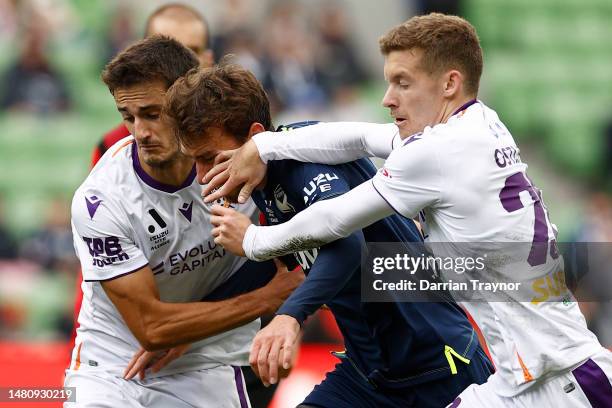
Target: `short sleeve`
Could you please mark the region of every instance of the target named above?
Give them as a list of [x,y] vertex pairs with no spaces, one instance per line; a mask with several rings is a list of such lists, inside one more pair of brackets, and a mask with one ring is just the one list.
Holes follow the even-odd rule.
[[349,184],[339,166],[335,166],[307,163],[301,163],[295,162],[294,164],[297,168],[291,172],[290,185],[293,191],[301,195],[303,204],[306,208],[318,201],[334,197],[345,193],[350,190]]
[[98,192],[82,192],[78,190],[74,197],[72,204],[72,225],[74,246],[81,263],[83,277],[84,281],[102,281],[111,279],[137,271],[147,265],[148,261],[142,251],[136,245],[133,239],[128,232],[127,219],[122,223],[121,217],[123,213],[113,202]]
[[435,141],[421,138],[421,134],[405,141],[404,145],[394,150],[389,157],[382,168],[377,173],[373,179],[374,188],[396,212],[408,218],[414,218],[421,209],[432,205],[440,200],[442,180],[439,161]]

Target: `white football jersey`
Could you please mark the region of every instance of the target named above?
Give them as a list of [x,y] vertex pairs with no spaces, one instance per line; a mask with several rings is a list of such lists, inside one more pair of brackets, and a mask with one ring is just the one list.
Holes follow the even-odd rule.
[[[553,373],[569,368],[601,350],[596,337],[587,329],[585,319],[565,287],[566,301],[551,301],[545,285],[546,279],[553,281],[563,274],[563,260],[555,251],[555,230],[548,218],[540,193],[526,176],[527,165],[521,162],[518,148],[512,136],[494,111],[477,101],[449,119],[447,123],[425,128],[423,132],[409,137],[391,153],[384,166],[373,179],[374,187],[399,214],[412,218],[420,214],[428,243],[451,243],[445,253],[436,253],[442,246],[431,245],[436,256],[461,256],[461,243],[524,243],[521,259],[500,258],[486,262],[485,273],[489,276],[499,276],[511,281],[515,267],[520,266],[538,285],[534,284],[532,301],[523,298],[518,301],[471,302],[464,304],[480,327],[488,343],[497,371],[492,381],[499,381],[498,389],[501,394],[513,395]],[[544,251],[528,251],[533,242],[543,243]]]
[[[75,248],[81,263],[83,278],[83,297],[71,369],[92,369],[121,374],[140,345],[103,289],[100,282],[122,276],[140,269],[148,264],[152,270],[162,302],[192,302],[199,301],[226,280],[245,263],[245,258],[234,256],[215,244],[211,235],[210,206],[202,204],[201,187],[195,180],[195,167],[182,187],[173,187],[159,183],[146,174],[140,165],[134,138],[128,136],[109,149],[75,193],[72,204],[72,225]],[[188,352],[155,375],[159,376],[212,367],[223,364],[246,365],[251,342],[260,325],[259,319],[243,326],[194,343]],[[236,208],[247,215],[257,224],[257,212],[253,201]]]

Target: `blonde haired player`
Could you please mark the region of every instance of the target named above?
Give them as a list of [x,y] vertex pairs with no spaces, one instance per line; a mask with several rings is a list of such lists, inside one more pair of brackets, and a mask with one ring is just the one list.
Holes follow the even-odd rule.
[[[428,243],[514,242],[525,247],[520,267],[528,274],[542,278],[562,273],[563,260],[555,251],[555,232],[539,193],[526,176],[527,165],[521,161],[515,141],[495,112],[476,98],[482,69],[482,51],[474,28],[462,18],[437,14],[414,17],[389,31],[379,42],[385,60],[384,73],[388,86],[383,102],[395,120],[395,126],[360,123],[334,123],[317,125],[292,131],[282,138],[260,133],[240,149],[233,159],[212,170],[203,181],[210,181],[207,193],[227,180],[223,188],[207,197],[211,200],[244,184],[239,199],[242,203],[265,170],[267,160],[290,159],[334,164],[368,156],[387,157],[385,165],[374,178],[343,195],[311,206],[284,224],[270,227],[249,226],[239,214],[218,208],[214,211],[224,217],[215,241],[236,253],[246,253],[250,259],[265,259],[272,255],[307,248],[337,239],[395,212],[412,219],[422,211]],[[450,407],[612,407],[612,358],[589,330],[576,303],[567,295],[562,301],[473,302],[465,304],[481,328],[489,346],[497,371],[485,384],[471,386],[459,395]],[[512,271],[504,262],[487,264],[489,274],[511,275]],[[237,235],[244,239],[230,239]]]

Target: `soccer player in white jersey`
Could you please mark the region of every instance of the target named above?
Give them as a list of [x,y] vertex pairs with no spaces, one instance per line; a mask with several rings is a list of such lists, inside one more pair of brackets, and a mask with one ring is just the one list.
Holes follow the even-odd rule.
[[[236,253],[245,253],[252,259],[265,259],[271,256],[319,245],[339,238],[395,212],[410,218],[424,212],[427,241],[434,243],[522,243],[543,251],[523,251],[521,268],[537,278],[549,278],[563,273],[563,260],[555,250],[555,232],[538,191],[526,176],[526,164],[521,162],[516,143],[495,112],[476,99],[482,68],[482,51],[474,28],[460,17],[432,14],[412,18],[389,31],[379,42],[385,60],[384,73],[388,86],[383,102],[395,120],[394,124],[379,125],[362,123],[321,124],[290,131],[284,138],[262,133],[243,146],[231,159],[211,170],[202,180],[209,183],[205,195],[227,180],[224,187],[208,196],[209,201],[242,187],[239,198],[241,203],[259,182],[267,160],[292,159],[333,164],[371,155],[386,158],[384,166],[373,179],[338,197],[313,205],[284,224],[268,227],[253,227],[248,219],[228,209],[214,207],[213,212],[221,217],[220,226],[214,230],[215,242]],[[543,301],[534,290],[533,301],[471,302],[465,305],[481,328],[489,346],[497,371],[485,384],[469,386],[450,406],[454,407],[612,407],[612,358],[586,326],[585,320],[570,294],[566,292],[555,301]],[[511,274],[508,264],[487,263],[487,274]],[[224,153],[217,158],[219,163],[232,154]]]
[[[240,367],[247,364],[250,344],[259,326],[258,316],[273,313],[304,277],[282,269],[270,280],[275,271],[246,271],[245,259],[230,254],[211,240],[210,208],[201,202],[201,187],[195,180],[195,163],[180,153],[170,121],[162,113],[165,94],[174,81],[199,65],[195,54],[173,39],[156,35],[127,48],[108,64],[102,75],[131,134],[110,148],[76,192],[72,204],[72,223],[75,247],[82,265],[84,297],[79,317],[79,326],[70,368],[66,372],[65,387],[76,387],[76,404],[66,402],[65,407],[247,407],[249,403]],[[135,357],[152,356],[150,352],[170,349],[144,378],[127,380],[123,377],[132,356],[141,346],[144,350]],[[237,210],[251,218],[255,216],[254,203],[237,206]],[[235,286],[233,297],[219,295],[230,283]],[[269,282],[258,282],[250,277],[267,275]],[[213,297],[216,301],[201,301]]]

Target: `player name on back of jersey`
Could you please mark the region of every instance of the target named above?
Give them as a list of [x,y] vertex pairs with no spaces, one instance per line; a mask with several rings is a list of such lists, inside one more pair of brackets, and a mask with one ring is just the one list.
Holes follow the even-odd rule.
[[504,168],[509,165],[515,164],[522,163],[520,156],[520,151],[518,147],[512,146],[506,146],[506,147],[495,149],[494,154],[494,158],[496,163],[500,168]]

